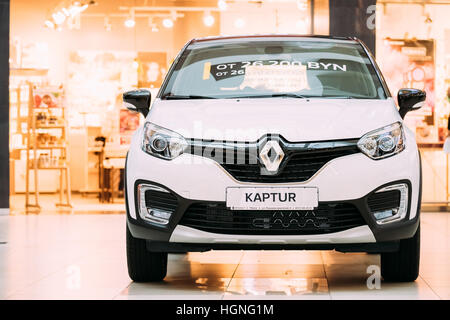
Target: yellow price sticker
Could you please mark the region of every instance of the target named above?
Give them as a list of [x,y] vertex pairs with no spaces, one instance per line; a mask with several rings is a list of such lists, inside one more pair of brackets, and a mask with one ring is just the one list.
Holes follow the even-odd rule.
[[205,62],[204,65],[203,76],[203,80],[208,80],[210,76],[211,66],[211,62]]

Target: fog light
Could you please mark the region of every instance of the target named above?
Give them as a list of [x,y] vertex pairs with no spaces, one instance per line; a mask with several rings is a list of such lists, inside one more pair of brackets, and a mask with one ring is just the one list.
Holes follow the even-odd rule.
[[372,212],[372,213],[376,220],[377,224],[385,224],[395,222],[403,219],[406,217],[408,206],[408,185],[404,183],[400,183],[402,184],[397,184],[388,186],[375,192],[378,193],[384,192],[388,191],[397,190],[400,192],[400,198],[398,207],[390,209],[381,210],[381,211]]
[[376,212],[374,214],[374,218],[375,216],[376,220],[379,220],[391,217],[397,214],[398,210],[396,209],[389,209],[391,210],[387,210]]
[[147,212],[147,214],[153,217],[159,218],[167,220],[171,219],[170,218],[172,213],[171,212],[158,209],[148,209]]
[[169,211],[151,207],[151,203],[147,205],[145,197],[145,193],[148,191],[156,191],[161,192],[170,193],[168,190],[155,186],[147,184],[139,184],[137,188],[138,201],[139,209],[139,214],[142,219],[150,222],[162,225],[168,225],[172,212]]

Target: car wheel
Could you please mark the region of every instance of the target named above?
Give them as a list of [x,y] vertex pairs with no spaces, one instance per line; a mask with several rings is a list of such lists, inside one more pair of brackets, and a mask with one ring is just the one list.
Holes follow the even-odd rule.
[[381,273],[384,281],[407,282],[415,281],[419,274],[420,250],[420,224],[415,234],[412,238],[400,240],[400,247],[398,252],[381,253]]
[[163,280],[167,273],[167,264],[168,254],[160,252],[149,252],[146,247],[146,241],[142,239],[134,238],[129,230],[127,225],[126,236],[126,247],[127,255],[128,273],[131,279],[136,282],[154,282]]

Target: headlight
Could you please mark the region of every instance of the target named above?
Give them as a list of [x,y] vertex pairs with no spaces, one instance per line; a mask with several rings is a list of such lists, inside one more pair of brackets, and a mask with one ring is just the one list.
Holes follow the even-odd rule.
[[402,125],[400,122],[396,122],[396,123],[368,133],[359,140],[357,144],[360,150],[368,156],[373,159],[380,159],[391,156],[400,152],[405,149],[404,139],[405,141]]
[[187,147],[187,143],[185,139],[179,134],[167,129],[158,126],[148,122],[144,126],[143,134],[142,147],[143,151],[154,156],[169,160],[173,159],[183,153]]

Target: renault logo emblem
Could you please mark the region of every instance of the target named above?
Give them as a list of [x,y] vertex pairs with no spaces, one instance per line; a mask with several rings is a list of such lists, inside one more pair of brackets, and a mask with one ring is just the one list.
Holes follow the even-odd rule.
[[[282,161],[285,155],[279,143],[275,140],[268,140],[261,150],[259,154],[260,160],[265,167],[267,174],[273,174],[277,172]],[[263,174],[266,172],[263,170],[262,173]]]

